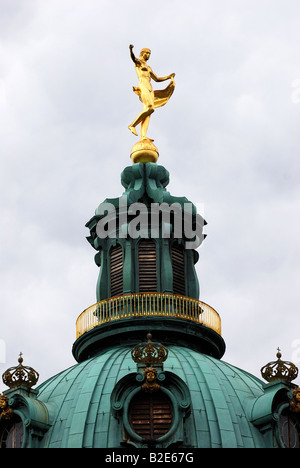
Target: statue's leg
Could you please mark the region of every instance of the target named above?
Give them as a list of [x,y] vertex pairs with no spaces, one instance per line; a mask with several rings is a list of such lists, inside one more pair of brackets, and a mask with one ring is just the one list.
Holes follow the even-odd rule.
[[154,93],[147,90],[146,93],[142,91],[141,95],[141,99],[144,107],[142,111],[128,128],[136,135],[138,135],[135,127],[141,123],[141,137],[144,138],[146,137],[146,133],[149,125],[150,116],[154,111]]
[[128,126],[128,127],[131,132],[135,135],[138,136],[138,134],[135,128],[134,123]]
[[141,135],[143,138],[147,135],[146,134],[148,128],[150,116],[154,111],[154,107],[151,106],[150,108],[147,108],[142,111],[128,128],[136,135],[138,135],[136,131],[135,127],[141,123],[142,130],[141,131]]

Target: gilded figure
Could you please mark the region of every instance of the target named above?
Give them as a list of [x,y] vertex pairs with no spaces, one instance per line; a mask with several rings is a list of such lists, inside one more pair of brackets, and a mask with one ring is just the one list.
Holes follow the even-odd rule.
[[151,367],[147,367],[144,371],[145,382],[142,386],[142,390],[148,393],[151,393],[156,392],[160,389],[160,385],[156,382],[157,375],[157,371],[155,368]]
[[[146,136],[148,128],[150,117],[156,108],[165,105],[173,93],[175,86],[175,80],[174,82],[175,72],[165,77],[158,77],[147,63],[150,57],[151,53],[150,49],[146,48],[143,48],[140,53],[139,58],[136,58],[133,52],[133,45],[129,45],[130,55],[135,65],[135,69],[138,77],[138,87],[133,87],[133,91],[138,95],[143,105],[143,109],[133,122],[128,127],[134,135],[138,136],[136,128],[137,125],[141,124],[141,139],[150,139]],[[156,82],[160,82],[170,80],[169,84],[165,89],[153,91],[151,83],[151,78]]]

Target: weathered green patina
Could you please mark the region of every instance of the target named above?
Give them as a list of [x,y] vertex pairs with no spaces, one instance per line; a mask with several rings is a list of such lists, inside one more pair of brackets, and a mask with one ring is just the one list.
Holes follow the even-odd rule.
[[[169,346],[169,354],[164,366],[164,372],[169,373],[182,381],[188,390],[190,401],[190,410],[184,421],[183,446],[203,448],[261,448],[279,446],[273,436],[273,426],[276,424],[274,402],[283,404],[289,401],[288,395],[289,389],[281,382],[271,385],[265,385],[257,378],[225,362],[191,350],[185,347]],[[116,346],[66,370],[50,379],[37,388],[39,400],[44,406],[56,411],[51,426],[40,442],[40,447],[59,448],[122,448],[122,425],[116,417],[116,409],[112,409],[112,396],[115,386],[123,379],[137,373],[137,367],[131,357],[132,347]],[[164,443],[160,446],[168,446],[168,437]]]
[[[98,302],[111,296],[111,290],[109,270],[111,248],[120,244],[123,254],[123,294],[139,293],[138,280],[138,247],[141,237],[147,238],[151,238],[155,241],[158,265],[157,292],[173,293],[173,274],[171,256],[171,248],[174,243],[183,247],[185,268],[185,295],[192,298],[199,299],[199,284],[194,265],[198,260],[199,255],[195,249],[185,249],[186,239],[185,235],[183,214],[189,211],[191,224],[195,226],[196,220],[202,220],[202,228],[206,223],[197,212],[195,205],[185,197],[173,197],[165,188],[169,182],[169,173],[164,167],[151,163],[144,164],[139,163],[124,169],[121,176],[121,181],[126,190],[121,197],[106,200],[98,206],[93,217],[86,225],[90,231],[89,242],[98,252],[95,257],[95,262],[100,268],[96,294]],[[147,233],[143,232],[140,237],[134,239],[128,235],[128,227],[133,217],[131,211],[134,205],[139,203],[148,209],[149,220]],[[152,222],[150,211],[153,204],[165,210],[167,222],[162,227],[170,234],[164,238],[161,232],[162,226],[161,218],[156,232]],[[174,220],[168,208],[177,207],[181,210],[182,238],[176,238]],[[107,236],[103,238],[98,237],[97,224],[105,218],[107,222]],[[110,221],[107,215],[111,206],[115,210]],[[199,245],[205,236],[201,233]]]

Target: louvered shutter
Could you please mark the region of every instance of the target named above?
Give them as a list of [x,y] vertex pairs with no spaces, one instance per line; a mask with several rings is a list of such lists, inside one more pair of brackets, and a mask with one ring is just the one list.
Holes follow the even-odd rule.
[[185,295],[185,269],[184,252],[183,248],[177,245],[173,245],[171,250],[172,258],[173,280],[173,293],[176,294]]
[[150,240],[143,240],[139,242],[138,249],[138,262],[139,268],[138,267],[139,282],[139,292],[157,292],[157,273],[156,250],[156,245],[154,241]]
[[121,295],[123,294],[123,263],[122,246],[118,245],[112,248],[110,252],[110,281],[111,297]]
[[159,392],[152,394],[141,392],[134,398],[129,407],[129,419],[131,427],[139,436],[149,440],[161,437],[169,431],[172,425],[173,419],[173,411],[171,402],[167,396],[163,392],[159,391]]

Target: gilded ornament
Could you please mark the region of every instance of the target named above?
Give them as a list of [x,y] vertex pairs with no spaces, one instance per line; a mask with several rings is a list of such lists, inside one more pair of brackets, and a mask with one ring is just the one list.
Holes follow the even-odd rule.
[[160,385],[156,382],[157,375],[157,371],[155,368],[151,367],[147,367],[144,371],[143,373],[145,378],[145,382],[142,386],[142,390],[148,393],[153,393],[159,390],[160,389]]
[[133,163],[146,163],[151,162],[156,163],[159,156],[158,150],[157,148],[150,139],[143,139],[138,142],[132,147],[131,154],[131,158]]
[[6,385],[10,388],[14,388],[22,385],[28,388],[33,387],[37,382],[39,378],[39,374],[32,368],[27,366],[24,366],[23,363],[22,353],[21,352],[18,361],[19,362],[18,366],[7,369],[2,376],[2,379],[5,385]]
[[10,419],[13,415],[13,411],[8,404],[8,397],[2,394],[0,394],[0,413],[1,419]]
[[293,363],[286,361],[282,361],[281,358],[282,356],[278,347],[277,361],[273,361],[262,367],[261,372],[262,377],[267,381],[271,382],[279,380],[284,380],[290,383],[297,378],[298,374],[298,369]]
[[133,349],[131,353],[133,361],[139,364],[144,364],[148,366],[152,364],[161,364],[167,359],[168,355],[168,350],[162,345],[158,343],[151,342],[152,335],[149,333],[147,336],[147,343],[142,343],[138,345]]
[[290,409],[291,411],[296,413],[300,413],[300,387],[298,387],[294,389],[292,393],[293,397],[290,403]]

